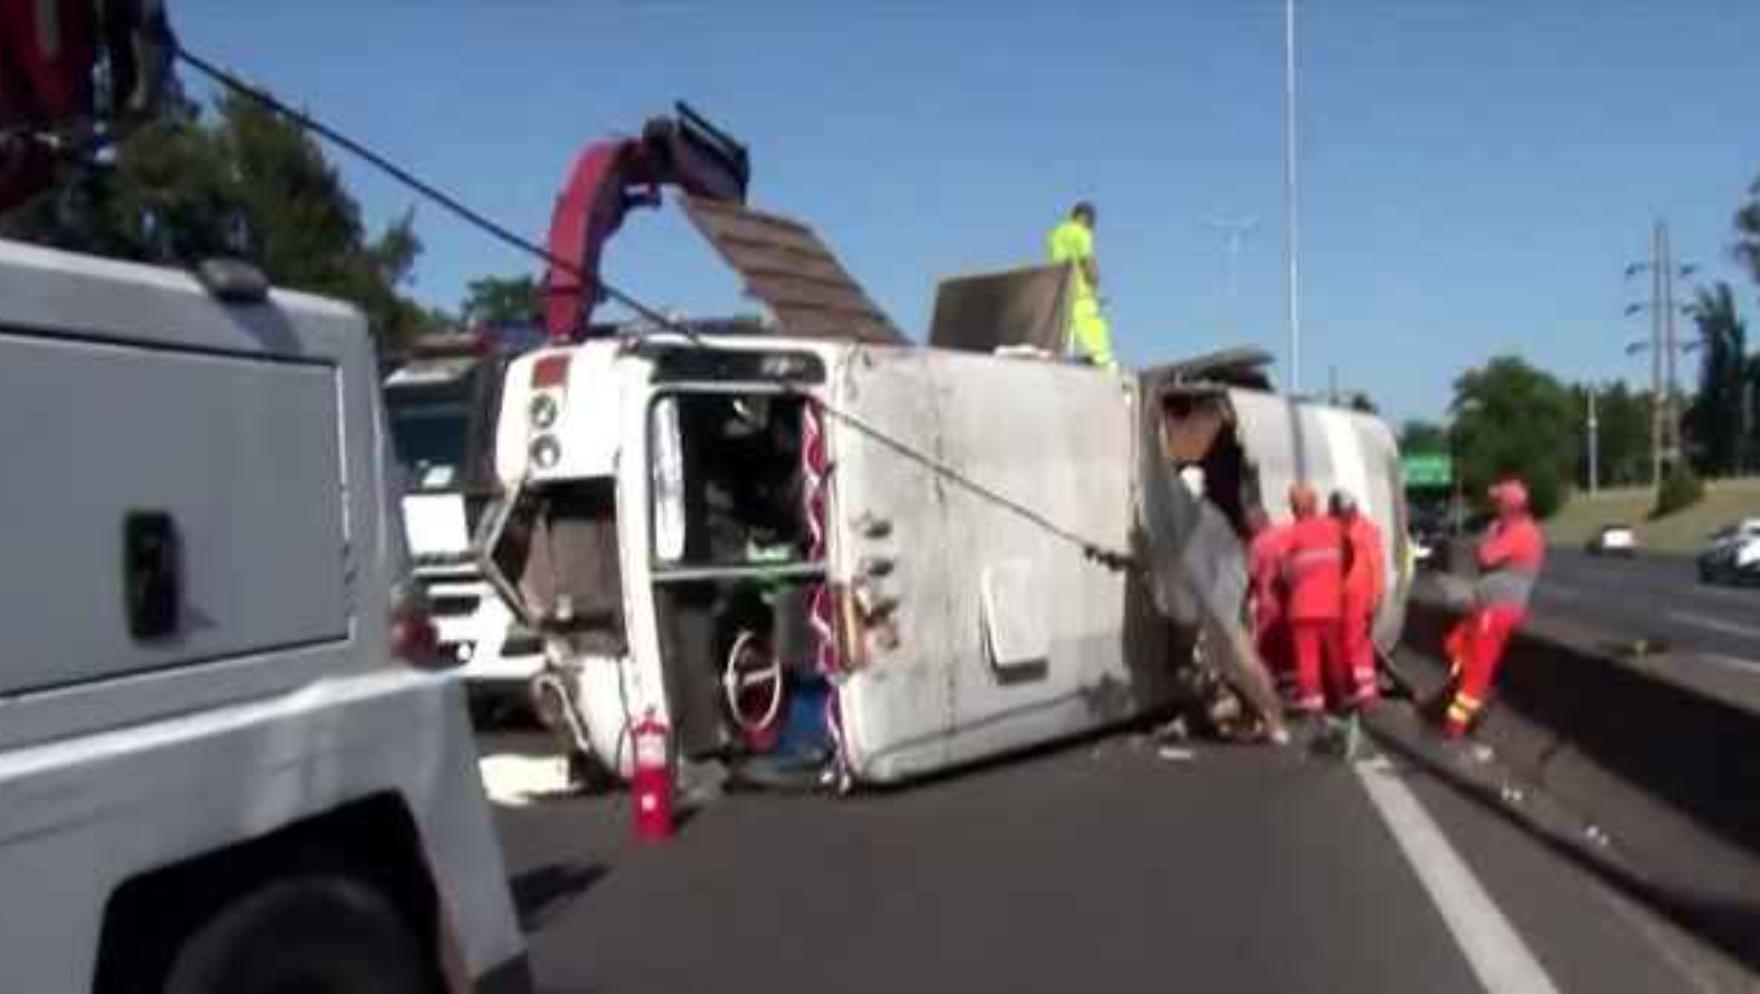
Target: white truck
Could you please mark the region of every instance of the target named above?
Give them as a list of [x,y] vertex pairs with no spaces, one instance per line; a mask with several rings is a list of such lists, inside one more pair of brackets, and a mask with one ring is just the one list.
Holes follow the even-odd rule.
[[518,329],[480,330],[428,338],[384,379],[384,391],[391,436],[401,478],[402,512],[416,580],[423,590],[438,631],[440,652],[459,663],[472,713],[480,727],[523,709],[530,699],[530,681],[543,670],[542,646],[536,634],[520,623],[480,573],[470,541],[477,519],[499,488],[491,469],[494,422],[507,360],[538,343],[537,333]]
[[267,289],[250,271],[213,269],[210,278],[0,242],[0,545],[9,561],[0,604],[0,990],[125,992],[413,991],[515,989],[530,980],[456,676],[433,669],[432,632],[410,581],[371,341],[359,313],[329,300]]

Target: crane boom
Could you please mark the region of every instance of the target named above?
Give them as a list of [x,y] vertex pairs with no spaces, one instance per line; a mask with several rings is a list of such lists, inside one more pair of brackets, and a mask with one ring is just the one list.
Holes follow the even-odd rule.
[[588,145],[577,158],[553,212],[548,241],[549,263],[544,282],[544,324],[551,341],[577,341],[585,337],[592,311],[601,295],[600,264],[603,248],[632,208],[659,206],[661,186],[673,186],[696,198],[744,204],[750,175],[749,156],[744,146],[720,131],[681,101],[674,115],[649,119],[640,136],[601,140]]

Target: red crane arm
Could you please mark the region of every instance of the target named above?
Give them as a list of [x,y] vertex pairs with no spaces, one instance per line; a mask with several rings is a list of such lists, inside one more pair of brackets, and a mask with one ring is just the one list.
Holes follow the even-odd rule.
[[544,279],[544,324],[551,341],[576,341],[586,336],[592,311],[603,291],[599,276],[602,251],[630,209],[660,205],[660,186],[672,185],[693,196],[743,203],[749,181],[749,160],[744,147],[715,128],[681,102],[674,117],[657,117],[647,122],[640,137],[602,140],[587,146],[577,158],[553,212],[548,241],[551,262]]

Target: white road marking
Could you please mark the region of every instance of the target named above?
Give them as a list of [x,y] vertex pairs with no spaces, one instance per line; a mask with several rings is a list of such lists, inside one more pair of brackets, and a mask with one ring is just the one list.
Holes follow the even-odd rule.
[[1713,598],[1734,603],[1740,603],[1750,606],[1760,606],[1760,591],[1752,588],[1726,587],[1702,583],[1692,588],[1694,595]]
[[492,803],[504,806],[525,806],[545,797],[566,793],[569,788],[566,763],[562,757],[534,757],[515,754],[492,754],[479,759],[479,768],[486,795]]
[[1746,638],[1760,638],[1760,628],[1736,623],[1704,615],[1681,611],[1669,611],[1668,616],[1677,621],[1719,632]]
[[1760,662],[1716,653],[1699,652],[1694,655],[1699,659],[1711,662],[1715,664],[1747,674],[1751,675],[1760,670]]
[[1356,764],[1356,770],[1370,798],[1439,912],[1485,991],[1495,994],[1556,994],[1558,988],[1425,809],[1384,758]]

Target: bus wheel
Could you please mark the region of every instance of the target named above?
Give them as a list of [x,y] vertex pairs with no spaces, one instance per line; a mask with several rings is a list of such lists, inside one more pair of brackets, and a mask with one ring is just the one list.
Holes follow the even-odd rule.
[[167,994],[255,994],[295,990],[317,994],[429,994],[435,972],[423,959],[419,942],[393,904],[379,890],[340,875],[311,875],[273,881],[226,904],[188,938],[175,956],[165,988]]

